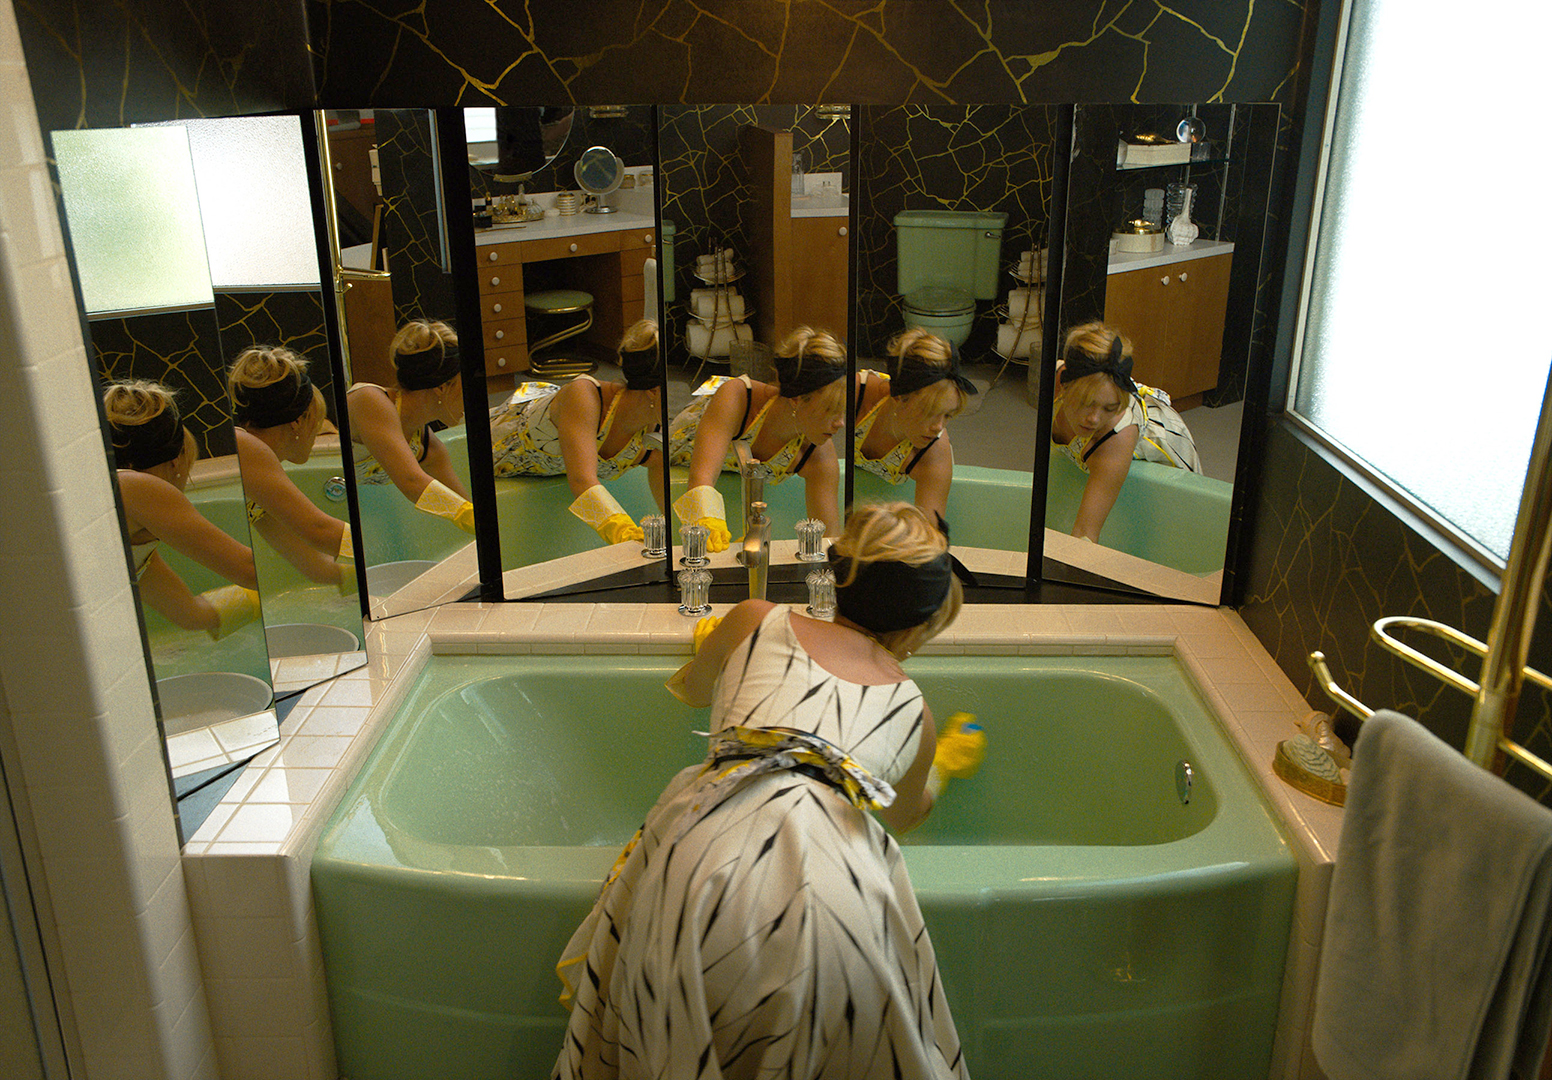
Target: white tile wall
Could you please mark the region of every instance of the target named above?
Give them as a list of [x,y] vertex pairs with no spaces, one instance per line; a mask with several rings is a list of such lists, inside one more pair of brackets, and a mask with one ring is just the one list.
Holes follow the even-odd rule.
[[0,623],[0,677],[8,699],[15,759],[6,763],[25,805],[18,810],[27,845],[41,862],[42,921],[68,1052],[86,1076],[216,1077],[215,1057],[171,806],[123,551],[76,304],[12,7],[0,4],[0,190],[0,389],[6,409],[0,453],[0,487],[7,492],[8,527],[0,532],[0,586],[14,615]]

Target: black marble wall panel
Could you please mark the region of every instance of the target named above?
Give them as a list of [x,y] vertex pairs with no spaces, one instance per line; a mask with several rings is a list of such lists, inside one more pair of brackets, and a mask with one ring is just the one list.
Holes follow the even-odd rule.
[[215,308],[201,308],[195,310],[92,320],[88,325],[94,370],[102,382],[141,379],[156,381],[173,390],[185,424],[194,437],[202,458],[235,453],[221,352],[221,343]]
[[[1484,641],[1492,616],[1496,594],[1440,552],[1432,542],[1385,507],[1293,433],[1286,422],[1276,422],[1268,434],[1263,491],[1256,508],[1256,542],[1247,563],[1246,597],[1240,615],[1312,704],[1326,712],[1335,708],[1309,672],[1307,657],[1312,650],[1323,651],[1339,684],[1371,708],[1391,708],[1417,718],[1437,735],[1458,747],[1463,746],[1472,699],[1426,675],[1381,648],[1369,637],[1372,623],[1383,616],[1404,615],[1437,620]],[[1540,756],[1552,758],[1552,715],[1547,694],[1527,682],[1513,724],[1514,737]],[[1529,664],[1545,672],[1552,666],[1552,598],[1544,591]],[[1473,679],[1480,673],[1480,661],[1414,634],[1400,637]],[[1506,777],[1537,798],[1552,799],[1552,785],[1511,764]]]
[[[434,139],[430,113],[425,109],[379,110],[374,113],[382,196],[382,240],[390,273],[396,326],[417,318],[454,322],[453,278],[443,266],[438,209],[441,200],[433,167]],[[458,223],[472,229],[472,216]]]
[[[895,216],[904,209],[1007,212],[1000,263],[1006,268],[1016,263],[1020,252],[1045,246],[1050,212],[1056,106],[980,105],[865,106],[859,109],[861,157],[857,170],[859,358],[885,357],[889,339],[905,328],[899,292]],[[998,301],[980,301],[971,335],[961,350],[966,363],[1002,363],[994,354]],[[1018,283],[1009,275],[999,275],[999,298]]]
[[304,0],[164,0],[142,3],[107,0],[14,0],[14,6],[42,131],[119,126],[141,121],[295,110],[312,107],[313,87]]
[[1197,1],[1181,5],[1082,3],[1040,4],[1011,0],[955,5],[907,0],[797,0],[791,3],[599,0],[586,6],[529,0],[414,5],[395,0],[309,1],[319,100],[329,107],[639,101],[666,103],[797,102],[905,103],[1274,100],[1294,67],[1304,5]]

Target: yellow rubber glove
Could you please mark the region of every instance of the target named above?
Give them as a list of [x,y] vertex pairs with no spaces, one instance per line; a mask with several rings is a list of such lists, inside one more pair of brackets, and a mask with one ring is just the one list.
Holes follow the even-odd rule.
[[342,535],[335,561],[342,562],[354,562],[354,552],[351,527],[346,521],[343,525]]
[[345,597],[356,595],[359,590],[359,584],[354,563],[338,563],[339,577],[337,589],[340,596]]
[[698,654],[703,645],[705,640],[722,620],[722,616],[705,616],[698,621],[694,629],[692,640],[692,654]]
[[199,594],[200,598],[211,604],[218,616],[218,626],[208,631],[213,640],[220,640],[258,617],[261,613],[259,593],[233,584]]
[[432,480],[415,503],[416,509],[450,520],[462,530],[471,534],[475,532],[473,504],[437,480]]
[[594,484],[575,500],[568,509],[574,515],[594,529],[607,543],[614,544],[629,541],[640,541],[644,539],[644,532],[602,484]]
[[713,487],[704,485],[692,488],[674,502],[673,509],[681,523],[702,525],[708,529],[707,551],[711,553],[727,550],[732,538],[726,522],[726,512],[722,495]]
[[939,796],[948,779],[952,777],[967,778],[973,776],[984,759],[986,750],[986,739],[984,731],[975,721],[974,713],[956,712],[944,721],[937,736],[937,745],[926,786],[935,798]]

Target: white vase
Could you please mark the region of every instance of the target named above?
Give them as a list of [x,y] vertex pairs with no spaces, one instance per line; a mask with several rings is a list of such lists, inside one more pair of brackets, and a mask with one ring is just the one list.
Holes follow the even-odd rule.
[[1180,211],[1172,220],[1167,230],[1168,238],[1172,244],[1179,246],[1188,245],[1196,240],[1199,234],[1199,228],[1190,220],[1190,210],[1194,190],[1188,186],[1182,193],[1182,202]]

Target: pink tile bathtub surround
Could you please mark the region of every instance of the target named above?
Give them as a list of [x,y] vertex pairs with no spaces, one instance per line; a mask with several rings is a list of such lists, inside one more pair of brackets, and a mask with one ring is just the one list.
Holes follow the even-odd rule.
[[[687,655],[694,622],[668,604],[512,604],[458,603],[371,623],[365,636],[368,665],[306,692],[283,726],[281,744],[259,755],[184,850],[184,865],[222,1076],[243,1077],[284,1062],[283,1075],[333,1080],[334,1058],[308,874],[310,857],[321,829],[430,654],[594,653]],[[1029,606],[969,605],[951,629],[924,649],[924,653],[1049,655],[1176,654],[1195,679],[1285,823],[1301,872],[1272,1077],[1283,1080],[1312,1076],[1308,1045],[1310,1006],[1331,865],[1342,812],[1286,787],[1271,771],[1272,753],[1310,709],[1235,613],[1227,609],[1173,606]]]

